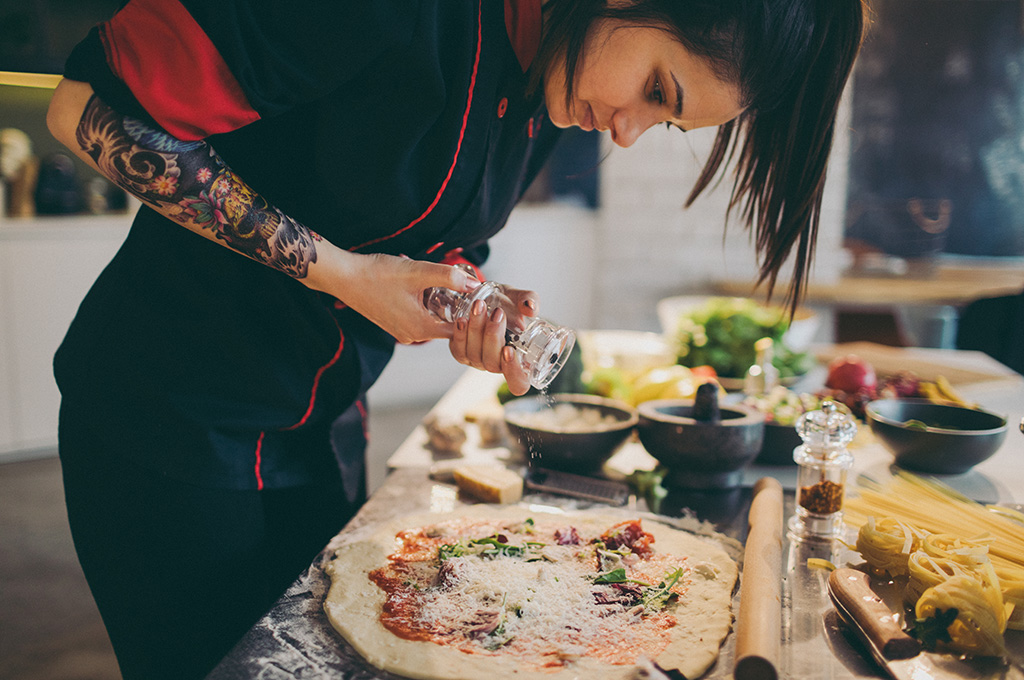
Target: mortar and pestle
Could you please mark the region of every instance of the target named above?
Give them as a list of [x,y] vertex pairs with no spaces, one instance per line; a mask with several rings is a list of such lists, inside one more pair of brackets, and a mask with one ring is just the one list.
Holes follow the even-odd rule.
[[697,489],[730,489],[741,485],[743,469],[755,459],[761,450],[765,428],[765,416],[756,409],[738,404],[720,407],[718,401],[719,386],[715,383],[709,381],[699,386],[694,399],[669,399],[648,401],[639,405],[638,434],[643,447],[667,469],[663,483],[666,488]]

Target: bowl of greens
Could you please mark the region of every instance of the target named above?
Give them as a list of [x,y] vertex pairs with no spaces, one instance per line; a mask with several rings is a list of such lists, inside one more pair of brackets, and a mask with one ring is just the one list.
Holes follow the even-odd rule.
[[[791,323],[788,309],[776,306],[764,305],[750,298],[730,297],[700,297],[680,296],[661,300],[658,304],[658,313],[664,332],[676,351],[678,363],[688,367],[708,365],[714,368],[723,387],[729,390],[741,389],[746,371],[757,361],[755,342],[766,337],[773,339],[774,350],[773,362],[783,382],[787,384],[808,371],[814,360],[805,350],[804,340],[812,336],[818,322],[817,316],[802,309]],[[787,344],[797,336],[800,342]]]

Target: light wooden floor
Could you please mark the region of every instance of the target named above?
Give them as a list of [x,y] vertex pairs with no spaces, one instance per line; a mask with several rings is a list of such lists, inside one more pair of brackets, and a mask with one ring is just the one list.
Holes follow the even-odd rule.
[[[118,680],[120,676],[108,638],[79,567],[67,523],[59,461],[53,452],[38,459],[0,464],[0,680]],[[430,405],[371,410],[369,459],[371,488],[383,479],[386,459],[423,418]]]

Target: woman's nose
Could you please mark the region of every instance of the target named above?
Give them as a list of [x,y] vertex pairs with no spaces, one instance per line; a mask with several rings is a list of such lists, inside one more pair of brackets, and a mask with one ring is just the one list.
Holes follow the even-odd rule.
[[633,145],[642,134],[657,121],[647,120],[644,116],[637,114],[631,114],[625,110],[621,110],[614,115],[611,127],[611,135],[614,143],[620,147],[627,148]]

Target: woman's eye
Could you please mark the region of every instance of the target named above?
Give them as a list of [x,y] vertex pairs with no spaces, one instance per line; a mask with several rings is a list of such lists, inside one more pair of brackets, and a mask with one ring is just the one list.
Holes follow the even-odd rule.
[[665,97],[660,80],[657,76],[654,81],[652,92],[652,97],[659,105],[665,103]]

